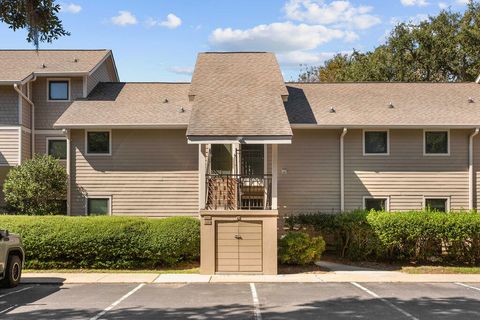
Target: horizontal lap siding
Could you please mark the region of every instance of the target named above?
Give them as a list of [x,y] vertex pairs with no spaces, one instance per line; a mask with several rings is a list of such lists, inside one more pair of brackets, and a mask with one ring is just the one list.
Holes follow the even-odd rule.
[[115,81],[113,66],[111,59],[112,58],[109,58],[101,64],[88,78],[87,83],[87,94],[89,94],[95,87],[99,82],[110,82]]
[[345,202],[346,210],[351,210],[363,207],[363,196],[390,196],[390,210],[399,210],[422,209],[424,196],[439,196],[450,197],[451,209],[456,210],[468,208],[468,135],[470,131],[466,130],[450,130],[450,156],[423,156],[423,130],[397,130],[390,130],[390,156],[363,156],[362,130],[349,130],[345,138]]
[[187,215],[198,215],[198,146],[186,144],[185,130],[112,130],[112,156],[86,156],[84,150],[84,130],[73,130],[71,135],[73,156],[72,169],[72,213],[77,215],[85,213],[85,195],[112,196],[112,213],[120,215],[162,216]]
[[18,108],[18,94],[11,85],[5,86],[0,85],[0,125],[17,125],[19,121]]
[[[336,212],[340,210],[339,150],[339,144],[340,130],[293,130],[292,145],[278,145],[278,168],[279,172],[278,183],[278,206],[280,214],[292,214],[306,212]],[[282,169],[288,170],[286,174],[282,174]]]
[[27,160],[30,159],[31,159],[31,133],[27,132],[22,130],[22,162]]
[[19,128],[12,128],[4,129],[0,128],[0,166],[12,166],[18,164],[19,156],[19,149],[20,145],[19,136]]

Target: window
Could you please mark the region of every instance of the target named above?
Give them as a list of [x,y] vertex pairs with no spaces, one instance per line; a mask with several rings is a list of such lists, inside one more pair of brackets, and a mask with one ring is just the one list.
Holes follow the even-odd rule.
[[92,155],[111,155],[111,131],[86,131],[86,146],[87,154]]
[[388,203],[388,198],[380,198],[364,197],[364,209],[368,211],[372,210],[381,211],[387,211],[389,210]]
[[449,199],[447,198],[425,198],[424,201],[424,208],[433,211],[445,212],[449,211]]
[[88,198],[87,201],[87,215],[97,216],[98,215],[110,215],[110,198],[108,197],[102,198],[104,197],[96,197],[94,198]]
[[47,154],[52,156],[57,159],[62,160],[66,160],[67,156],[67,146],[66,139],[60,138],[47,138]]
[[424,131],[424,155],[449,155],[449,131]]
[[48,100],[51,101],[66,101],[70,100],[69,89],[69,81],[67,80],[49,80],[48,83]]
[[364,131],[364,155],[389,155],[389,131]]

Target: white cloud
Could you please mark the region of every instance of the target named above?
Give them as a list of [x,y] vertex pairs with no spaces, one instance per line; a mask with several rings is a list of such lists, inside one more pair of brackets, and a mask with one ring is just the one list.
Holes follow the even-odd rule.
[[297,66],[301,64],[313,65],[322,63],[326,60],[334,56],[336,54],[333,52],[312,52],[294,51],[280,54],[278,54],[277,57],[279,61],[282,65],[293,66]]
[[328,3],[323,0],[289,0],[284,7],[285,12],[288,19],[317,24],[332,25],[330,24],[343,25],[347,25],[353,28],[362,29],[367,29],[382,22],[378,16],[371,14],[373,7],[369,6],[360,6],[356,7],[349,2],[351,1],[332,1]]
[[192,75],[195,68],[191,67],[174,66],[168,68],[167,71],[177,74],[184,75]]
[[74,3],[63,3],[65,4],[61,4],[61,10],[62,12],[66,12],[70,13],[75,14],[79,13],[82,9],[83,8],[79,5]]
[[443,2],[439,2],[438,5],[439,8],[443,10],[443,9],[447,9],[449,5],[447,4],[449,3]]
[[245,29],[219,28],[213,31],[209,39],[210,45],[217,49],[229,51],[243,51],[247,50],[256,51],[273,51],[279,53],[284,53],[294,51],[314,49],[323,44],[336,39],[342,39],[346,41],[351,41],[357,38],[354,32],[330,28],[320,25],[311,25],[301,24],[297,25],[289,22],[259,25],[249,29]]
[[404,6],[425,6],[429,5],[428,1],[426,0],[400,0],[401,4]]
[[461,5],[465,5],[469,3],[469,0],[456,0],[456,2],[455,0],[456,4]]
[[148,18],[145,22],[148,28],[149,27],[162,26],[170,29],[174,29],[178,27],[182,24],[182,20],[177,16],[171,13],[167,15],[166,20],[160,21],[152,18]]
[[111,18],[111,22],[116,25],[123,26],[130,25],[134,25],[138,23],[137,19],[131,12],[127,11],[118,11],[119,15]]

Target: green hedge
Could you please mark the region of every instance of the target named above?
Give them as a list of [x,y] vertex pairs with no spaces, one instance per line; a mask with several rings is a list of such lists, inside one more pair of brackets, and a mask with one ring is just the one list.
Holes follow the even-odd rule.
[[166,266],[170,267],[199,260],[200,236],[200,225],[197,219],[185,217],[158,219],[119,217],[76,217],[54,216],[0,216],[0,229],[7,229],[11,232],[21,234],[26,252],[26,267],[31,268],[91,268],[124,269],[156,268]]
[[480,264],[480,214],[476,212],[464,212],[446,213],[426,211],[392,212],[375,212],[356,211],[348,213],[332,214],[304,214],[287,218],[286,223],[292,228],[302,228],[314,233],[322,235],[327,242],[327,248],[333,250],[340,256],[355,260],[375,260],[421,262],[439,262],[474,265]]

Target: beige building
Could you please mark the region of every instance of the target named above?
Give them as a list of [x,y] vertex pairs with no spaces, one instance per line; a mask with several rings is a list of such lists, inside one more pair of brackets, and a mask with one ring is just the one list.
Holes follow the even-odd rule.
[[362,208],[400,211],[430,207],[446,211],[476,208],[479,195],[480,138],[476,137],[480,123],[480,84],[470,83],[285,83],[274,55],[270,53],[201,53],[198,57],[191,83],[120,83],[112,53],[106,50],[69,51],[0,51],[0,185],[9,169],[39,153],[50,153],[64,163],[70,179],[66,213],[70,215],[114,215],[160,217],[184,215],[202,217],[202,273],[242,272],[276,274],[277,216],[309,212],[338,212]]

